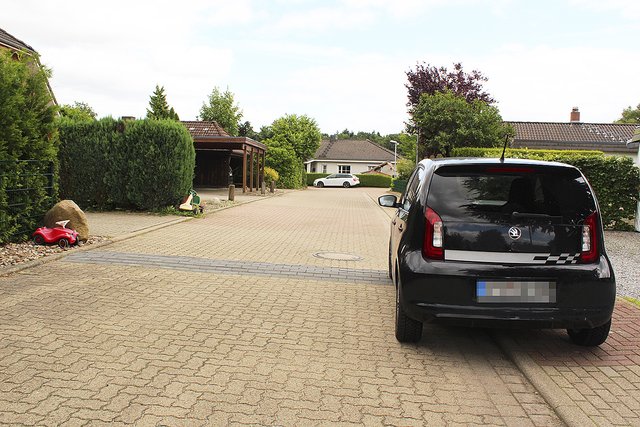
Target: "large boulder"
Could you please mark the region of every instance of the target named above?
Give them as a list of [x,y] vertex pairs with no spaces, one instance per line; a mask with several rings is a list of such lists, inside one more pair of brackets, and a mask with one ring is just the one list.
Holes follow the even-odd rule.
[[55,205],[45,214],[44,221],[44,225],[48,227],[57,227],[56,222],[66,220],[70,220],[66,227],[74,230],[79,233],[79,239],[83,241],[87,240],[89,236],[89,229],[87,217],[77,204],[71,200],[62,200]]

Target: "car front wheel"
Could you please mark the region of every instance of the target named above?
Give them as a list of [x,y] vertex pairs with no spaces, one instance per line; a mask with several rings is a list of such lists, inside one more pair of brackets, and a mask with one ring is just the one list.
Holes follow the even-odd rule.
[[350,187],[350,183],[345,181],[343,184],[344,189],[345,188],[349,188]]
[[591,347],[598,346],[606,341],[611,327],[611,320],[603,325],[594,328],[574,329],[568,329],[567,332],[572,342],[577,345]]
[[316,184],[316,185],[318,188],[322,188],[324,186],[323,181],[322,183],[321,181]]
[[395,328],[395,335],[397,340],[402,343],[415,343],[421,339],[423,326],[422,322],[417,321],[407,316],[403,309],[400,299],[400,279],[398,274],[397,279],[398,283],[396,287],[396,305]]
[[37,234],[39,235],[34,236],[33,240],[36,245],[43,245],[44,243],[44,239],[41,235]]
[[67,248],[70,246],[69,241],[69,240],[65,238],[61,238],[58,242],[59,247],[62,248]]

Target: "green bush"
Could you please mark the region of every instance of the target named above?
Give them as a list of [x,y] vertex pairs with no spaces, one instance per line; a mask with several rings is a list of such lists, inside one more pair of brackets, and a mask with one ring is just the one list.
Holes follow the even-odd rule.
[[123,139],[127,154],[127,180],[125,190],[128,201],[135,207],[139,209],[151,209],[174,204],[187,194],[192,186],[195,163],[195,151],[193,141],[187,129],[181,123],[168,119],[163,120],[143,120],[127,122]]
[[393,179],[391,187],[392,190],[396,192],[402,193],[405,191],[407,184],[408,180],[395,178],[397,179]]
[[360,179],[360,185],[366,187],[371,187],[390,188],[392,179],[390,176],[381,174],[359,174],[355,175]]
[[315,179],[327,177],[327,176],[331,174],[327,173],[318,173],[308,172],[306,175],[306,180],[307,186],[313,186],[313,183]]
[[98,121],[91,122],[65,121],[60,123],[60,137],[62,142],[59,153],[60,167],[60,192],[63,198],[72,199],[82,208],[107,208],[111,202],[111,194],[106,180],[110,164],[108,154],[113,152],[116,138],[120,137],[120,133],[115,132],[117,121],[111,118],[105,118]]
[[[10,51],[0,51],[0,242],[24,240],[30,236],[57,198],[57,179],[55,173],[57,167],[58,133],[55,126],[55,111],[47,85],[48,71],[39,65],[34,57],[24,54],[16,54],[15,59]],[[54,175],[46,175],[53,171]]]
[[[604,156],[604,153],[600,151],[576,150],[548,150],[514,149],[508,148],[505,153],[505,158],[515,158],[532,159],[548,161],[555,161],[556,158],[576,155],[579,156]],[[487,148],[464,147],[452,149],[452,157],[491,157],[500,158],[502,152],[502,148]]]
[[[601,152],[597,151],[541,150],[514,150],[508,149],[505,158],[524,158],[560,162],[572,165],[580,169],[589,181],[598,199],[602,214],[602,219],[605,227],[617,230],[629,230],[633,229],[630,224],[635,217],[640,185],[640,171],[634,164],[630,157],[606,156]],[[499,157],[502,151],[501,149],[463,148],[454,150],[453,154],[458,157]]]
[[60,127],[62,144],[60,152],[60,162],[64,167],[61,176],[61,195],[76,200],[80,205],[99,209],[120,208],[155,209],[176,203],[191,189],[195,164],[195,152],[191,136],[183,125],[172,120],[157,120],[121,121],[109,118],[90,123],[61,123]]
[[265,167],[264,170],[264,175],[265,183],[270,186],[271,182],[277,182],[279,179],[279,175],[277,171],[276,170],[269,167]]

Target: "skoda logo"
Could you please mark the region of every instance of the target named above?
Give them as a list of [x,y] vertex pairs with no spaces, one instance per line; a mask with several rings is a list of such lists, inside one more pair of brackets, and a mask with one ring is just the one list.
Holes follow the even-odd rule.
[[511,227],[508,232],[510,238],[514,240],[518,240],[521,236],[521,231],[519,228],[515,227]]

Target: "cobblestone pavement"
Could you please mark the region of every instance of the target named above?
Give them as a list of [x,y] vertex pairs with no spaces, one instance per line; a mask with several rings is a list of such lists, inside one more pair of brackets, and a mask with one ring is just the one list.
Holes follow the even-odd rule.
[[[201,219],[195,219],[0,278],[0,424],[33,425],[335,425],[563,425],[555,413],[486,331],[428,325],[419,345],[400,345],[393,337],[394,288],[380,278],[385,274],[388,215],[375,205],[368,192],[357,189],[309,189],[227,209]],[[371,275],[371,282],[349,274],[334,280],[310,278],[307,271],[340,271],[343,267]],[[220,268],[228,264],[245,271],[231,275]]]

